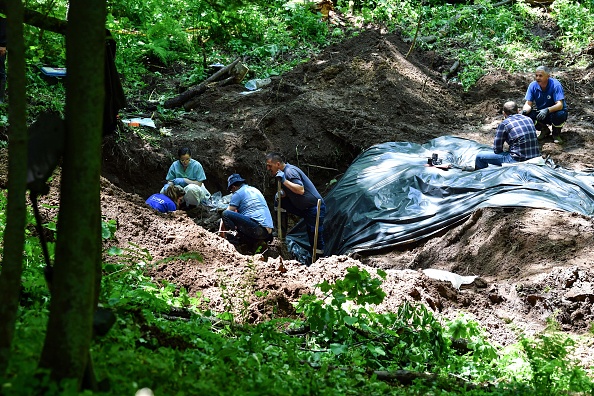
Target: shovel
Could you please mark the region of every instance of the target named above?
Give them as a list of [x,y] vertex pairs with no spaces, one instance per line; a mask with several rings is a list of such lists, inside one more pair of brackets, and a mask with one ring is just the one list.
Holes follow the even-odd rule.
[[321,201],[319,198],[317,201],[317,210],[315,228],[314,237],[314,241],[312,255],[312,262],[313,264],[316,260],[316,256],[318,237],[319,221],[320,215]]
[[282,258],[286,258],[289,257],[289,253],[284,242],[282,231],[282,218],[281,197],[281,193],[282,189],[280,181],[277,181],[278,202],[277,211],[277,236],[279,243],[279,253]]
[[277,180],[278,205],[277,206],[277,234],[278,238],[281,242],[281,245],[283,242],[282,228],[281,224],[282,222],[281,215],[281,191],[282,189],[280,180]]

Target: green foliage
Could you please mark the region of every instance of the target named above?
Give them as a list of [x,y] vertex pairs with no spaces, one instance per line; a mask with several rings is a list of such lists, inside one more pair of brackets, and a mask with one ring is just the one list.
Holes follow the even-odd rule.
[[557,395],[569,392],[585,392],[592,393],[594,389],[592,381],[578,365],[576,360],[569,358],[575,346],[575,342],[565,335],[557,332],[543,333],[537,338],[522,337],[520,341],[528,360],[532,373],[530,381],[537,393],[541,395]]
[[415,44],[422,49],[431,49],[451,63],[448,67],[459,59],[461,66],[456,80],[467,90],[484,74],[493,69],[504,69],[511,72],[531,68],[538,58],[545,58],[546,54],[541,49],[542,38],[530,35],[530,25],[536,19],[534,11],[523,2],[515,2],[509,7],[493,7],[492,3],[487,1],[478,1],[471,4],[450,4],[440,1],[434,2],[381,0],[374,3],[375,7],[367,7],[363,4],[361,13],[366,20],[385,23],[392,31],[398,32],[411,41],[416,34],[418,38],[434,36],[437,40],[428,42],[419,39]]
[[562,33],[557,39],[563,51],[569,53],[576,54],[590,45],[592,37],[594,33],[594,4],[590,1],[579,2],[574,0],[556,0],[551,7],[552,11],[558,25]]
[[162,63],[166,65],[170,62],[178,59],[180,53],[187,53],[189,49],[188,35],[184,32],[182,27],[179,22],[170,17],[166,17],[148,28],[146,37],[148,42],[144,46],[140,53],[158,58]]
[[102,228],[102,239],[106,240],[107,239],[115,239],[115,235],[117,228],[117,222],[114,218],[109,220],[102,220],[101,224]]
[[142,88],[148,62],[169,65],[176,63],[190,65],[186,75],[181,75],[179,79],[189,85],[204,79],[206,65],[213,63],[227,64],[239,56],[249,59],[247,63],[253,75],[266,76],[287,70],[298,62],[300,58],[308,56],[329,41],[327,24],[320,21],[320,17],[301,4],[296,7],[283,7],[283,1],[263,2],[243,2],[239,1],[222,3],[198,1],[164,3],[154,0],[141,1],[131,0],[110,1],[108,25],[119,43],[119,54],[116,60],[119,69],[127,80],[126,86]]
[[[278,0],[270,2],[256,1],[207,2],[200,0],[163,2],[156,0],[109,0],[107,24],[119,44],[116,62],[128,94],[135,95],[146,86],[149,76],[159,78],[158,73],[175,64],[181,65],[180,82],[187,87],[205,79],[207,65],[213,63],[227,64],[241,56],[250,70],[249,78],[282,74],[335,40],[342,40],[357,32],[355,26],[331,27],[304,2]],[[420,25],[419,37],[435,36],[438,40],[428,43],[418,39],[416,47],[433,50],[444,60],[444,69],[459,59],[461,67],[453,80],[467,90],[483,75],[491,70],[502,69],[512,72],[533,70],[535,66],[550,59],[546,47],[576,55],[589,45],[594,29],[593,3],[570,0],[557,0],[551,6],[552,15],[562,33],[554,42],[548,35],[535,36],[531,33],[540,13],[526,2],[515,2],[508,6],[494,7],[492,2],[483,0],[467,4],[449,4],[443,1],[399,0],[354,1],[355,23],[378,23],[412,41]],[[40,78],[39,67],[43,65],[65,66],[65,45],[63,36],[26,25],[26,58],[29,64],[29,97],[33,103],[32,116],[46,109],[63,111],[64,91],[61,84],[50,86]],[[65,20],[68,3],[64,0],[54,0],[49,7],[45,2],[29,2],[26,6]],[[347,2],[337,2],[336,7],[343,12],[348,12]],[[174,93],[160,92],[159,101]]]
[[[369,306],[383,302],[385,294],[380,288],[381,280],[377,278],[372,278],[368,272],[355,267],[349,267],[344,279],[331,284],[326,281],[319,285],[322,292],[326,293],[322,300],[312,296],[303,296],[297,305],[297,311],[304,314],[306,318],[305,322],[315,334],[322,338],[316,342],[326,346],[342,361],[354,360],[357,364],[372,367],[376,369],[403,368],[424,369],[443,360],[448,344],[441,326],[424,306],[413,306],[407,303],[403,304],[395,314],[375,314]],[[378,269],[378,274],[383,280],[385,273]],[[364,347],[353,348],[356,344]]]

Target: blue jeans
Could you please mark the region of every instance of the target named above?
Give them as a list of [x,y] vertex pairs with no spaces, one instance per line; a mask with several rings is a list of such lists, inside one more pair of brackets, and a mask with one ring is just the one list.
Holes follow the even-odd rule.
[[[271,236],[267,229],[252,219],[237,212],[226,210],[222,214],[222,219],[226,229],[232,231],[237,231],[238,233],[237,237],[241,243],[254,243],[258,241],[269,240]],[[231,242],[233,238],[229,238]]]
[[494,152],[482,151],[476,155],[475,162],[475,170],[486,168],[490,164],[500,166],[504,163],[513,163],[520,162],[513,158],[509,152],[503,152],[496,155]]
[[[568,113],[566,110],[562,110],[553,113],[549,113],[546,118],[542,121],[537,121],[540,123],[548,125],[552,125],[553,127],[557,127],[559,128],[563,126],[568,117]],[[538,112],[536,110],[532,110],[528,115],[535,123],[537,123],[536,117]]]
[[[315,229],[317,210],[317,206],[313,206],[304,210],[302,210],[294,206],[288,198],[283,198],[281,201],[281,207],[288,212],[300,217],[304,219],[306,226],[309,241],[313,254],[313,249],[315,234]],[[325,246],[323,237],[324,229],[323,223],[326,209],[324,201],[322,199],[320,207],[320,212],[318,230],[317,249],[323,251]],[[277,202],[275,200],[275,207],[277,206]]]

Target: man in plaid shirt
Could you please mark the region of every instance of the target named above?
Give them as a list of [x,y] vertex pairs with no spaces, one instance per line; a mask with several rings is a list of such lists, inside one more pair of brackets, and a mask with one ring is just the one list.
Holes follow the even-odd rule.
[[[490,164],[500,166],[504,163],[511,163],[522,162],[540,156],[540,151],[534,122],[528,117],[518,113],[518,106],[514,101],[509,101],[504,104],[503,109],[504,119],[498,127],[496,133],[493,146],[493,152],[479,152],[475,159],[475,170],[485,168]],[[509,148],[508,152],[503,150],[504,143],[508,143]]]

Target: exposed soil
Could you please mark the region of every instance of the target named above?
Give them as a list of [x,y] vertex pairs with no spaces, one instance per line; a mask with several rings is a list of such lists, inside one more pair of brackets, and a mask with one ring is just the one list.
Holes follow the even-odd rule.
[[[281,151],[291,162],[306,170],[321,192],[327,192],[330,180],[339,177],[363,148],[390,140],[421,143],[443,135],[454,135],[491,145],[503,101],[515,100],[520,104],[533,74],[498,71],[487,74],[467,93],[455,83],[443,83],[440,73],[452,63],[429,52],[414,52],[405,59],[409,47],[398,36],[371,29],[341,44],[331,46],[316,57],[281,76],[273,76],[271,84],[250,95],[241,95],[243,87],[235,84],[201,94],[198,108],[173,119],[155,119],[158,128],[167,128],[172,136],[163,136],[156,146],[140,136],[154,133],[147,128],[127,130],[124,134],[108,137],[104,145],[103,215],[118,222],[115,244],[127,248],[131,242],[149,251],[154,260],[146,269],[157,281],[166,280],[204,297],[204,308],[220,311],[232,306],[241,318],[254,323],[275,316],[296,315],[291,303],[323,280],[332,281],[343,276],[347,267],[356,265],[371,271],[378,267],[388,271],[384,287],[387,297],[377,310],[394,310],[404,300],[423,302],[437,314],[451,318],[464,311],[478,320],[494,342],[504,345],[517,341],[517,328],[531,334],[544,328],[547,317],[555,317],[567,333],[584,334],[594,317],[593,220],[589,217],[566,212],[537,209],[479,209],[463,224],[454,227],[441,236],[404,249],[357,257],[337,256],[325,257],[308,267],[279,256],[277,245],[260,255],[240,255],[230,243],[215,234],[219,213],[202,210],[159,215],[144,205],[145,198],[158,191],[178,147],[188,146],[204,167],[208,178],[206,185],[211,192],[225,191],[228,174],[239,172],[271,202],[275,183],[265,174],[264,155],[269,150]],[[544,141],[542,155],[551,157],[558,165],[575,170],[594,169],[593,87],[594,69],[576,69],[547,58],[548,64],[557,66],[553,75],[563,81],[571,113],[563,132],[564,145]],[[136,115],[151,115],[150,94],[177,85],[175,68],[161,80],[149,81],[150,88],[144,96],[131,98],[128,110]],[[478,275],[480,280],[457,291],[450,283],[430,279],[419,270],[429,268],[444,269],[462,275]],[[203,258],[183,260],[174,257],[197,251]],[[584,351],[582,362],[590,363],[592,354]],[[268,292],[257,298],[255,291]],[[249,301],[246,310],[241,301]]]

